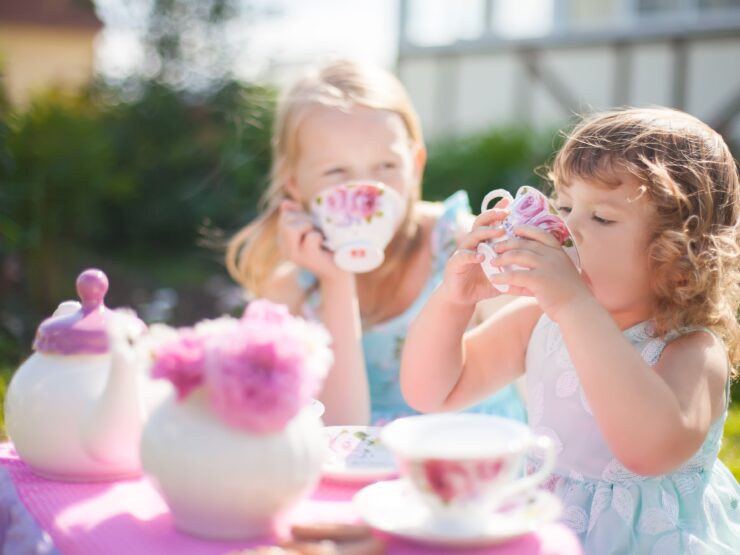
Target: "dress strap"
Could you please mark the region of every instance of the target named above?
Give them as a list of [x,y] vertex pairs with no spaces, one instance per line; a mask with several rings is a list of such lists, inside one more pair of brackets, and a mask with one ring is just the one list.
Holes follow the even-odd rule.
[[[666,344],[685,334],[696,332],[704,332],[709,334],[716,338],[725,349],[724,343],[717,333],[705,326],[688,326],[678,330],[669,332],[664,339]],[[728,374],[725,385],[725,409],[729,408],[731,397],[731,376],[732,374],[729,359],[728,362]]]

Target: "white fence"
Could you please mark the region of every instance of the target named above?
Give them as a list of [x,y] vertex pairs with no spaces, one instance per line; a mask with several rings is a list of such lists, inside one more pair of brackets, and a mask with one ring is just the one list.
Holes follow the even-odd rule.
[[[428,136],[465,133],[496,125],[522,122],[536,127],[562,126],[573,114],[623,105],[668,105],[688,111],[733,138],[740,139],[740,0],[719,0],[719,7],[710,5],[712,0],[595,0],[587,5],[591,12],[584,12],[584,0],[549,0],[552,9],[551,24],[545,32],[533,37],[505,38],[495,31],[495,0],[452,2],[458,10],[475,5],[482,9],[480,36],[435,44],[416,44],[408,32],[414,20],[409,0],[402,0],[397,73],[408,88],[418,109]],[[655,13],[655,6],[664,4],[674,10]],[[541,4],[547,0],[529,0],[529,4]]]

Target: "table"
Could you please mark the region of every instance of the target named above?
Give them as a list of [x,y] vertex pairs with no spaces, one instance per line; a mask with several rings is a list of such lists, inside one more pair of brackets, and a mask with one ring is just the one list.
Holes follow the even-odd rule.
[[[75,483],[48,480],[34,475],[26,464],[19,459],[10,442],[0,445],[0,464],[8,473],[23,505],[43,531],[50,536],[59,552],[65,555],[128,555],[133,554],[224,555],[230,551],[270,543],[270,538],[255,542],[220,542],[198,539],[178,531],[163,499],[146,478],[98,483]],[[352,522],[358,520],[350,502],[358,487],[322,481],[311,497],[300,502],[286,517],[286,525],[292,522]],[[579,542],[573,533],[562,524],[552,523],[538,531],[502,545],[483,549],[469,549],[459,552],[468,555],[569,555],[582,553]],[[388,555],[412,555],[449,552],[413,544],[388,536]],[[4,535],[0,529],[0,542]],[[0,503],[7,502],[2,496]]]

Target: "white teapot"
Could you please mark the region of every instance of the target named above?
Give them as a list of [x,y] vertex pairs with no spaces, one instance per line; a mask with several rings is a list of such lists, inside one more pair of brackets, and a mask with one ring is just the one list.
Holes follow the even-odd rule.
[[139,443],[144,422],[153,408],[171,393],[171,387],[163,381],[154,382],[145,374],[149,366],[134,343],[146,332],[146,325],[133,315],[110,310],[102,303],[108,288],[108,279],[101,270],[87,269],[77,278],[77,291],[82,302],[69,301],[61,303],[53,315],[39,325],[33,347],[35,351],[15,373],[9,385],[5,400],[6,429],[20,457],[39,475],[54,479],[78,481],[111,480],[140,475]]

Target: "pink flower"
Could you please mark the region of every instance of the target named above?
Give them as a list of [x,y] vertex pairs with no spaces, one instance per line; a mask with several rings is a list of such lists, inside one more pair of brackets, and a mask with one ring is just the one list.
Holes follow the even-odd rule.
[[550,233],[558,240],[561,245],[565,244],[570,236],[569,231],[562,219],[555,215],[548,213],[541,213],[529,221],[527,225],[533,225]]
[[359,185],[353,192],[351,199],[352,207],[352,214],[359,218],[364,219],[370,218],[376,213],[378,205],[378,200],[381,190],[374,186],[366,185]]
[[540,191],[532,190],[516,198],[511,207],[511,216],[515,219],[517,224],[527,224],[533,218],[544,212],[548,213],[548,202],[546,197]]
[[266,300],[258,299],[249,303],[242,318],[244,320],[259,320],[271,324],[283,324],[293,319],[286,305],[276,304]]
[[256,433],[273,433],[282,429],[304,407],[310,404],[312,397],[317,394],[332,362],[332,355],[329,348],[330,336],[322,326],[291,316],[285,307],[262,300],[251,303],[237,327],[225,334],[208,341],[205,382],[211,407],[224,421],[235,427]]
[[327,206],[331,212],[339,212],[343,213],[347,210],[348,192],[346,188],[342,187],[337,187],[328,194],[327,201]]
[[241,319],[227,317],[199,322],[194,328],[186,328],[173,332],[175,339],[164,343],[156,352],[152,376],[171,380],[177,390],[178,401],[186,398],[195,387],[205,387],[211,409],[229,425],[255,433],[271,433],[281,430],[304,407],[308,406],[318,391],[333,361],[329,334],[320,324],[312,323],[291,315],[286,307],[262,299],[251,302]]
[[185,328],[180,330],[176,340],[167,342],[155,351],[155,361],[151,371],[152,378],[162,378],[170,380],[175,387],[178,399],[182,400],[195,388],[201,385],[203,381],[203,373],[205,340],[204,336],[200,335],[192,328]]
[[222,419],[233,426],[257,433],[272,433],[282,429],[311,398],[304,393],[303,366],[306,353],[305,346],[299,338],[285,336],[275,329],[253,323],[242,327],[243,334],[223,337],[212,344],[208,354],[208,363],[206,367],[206,382],[211,407]]

